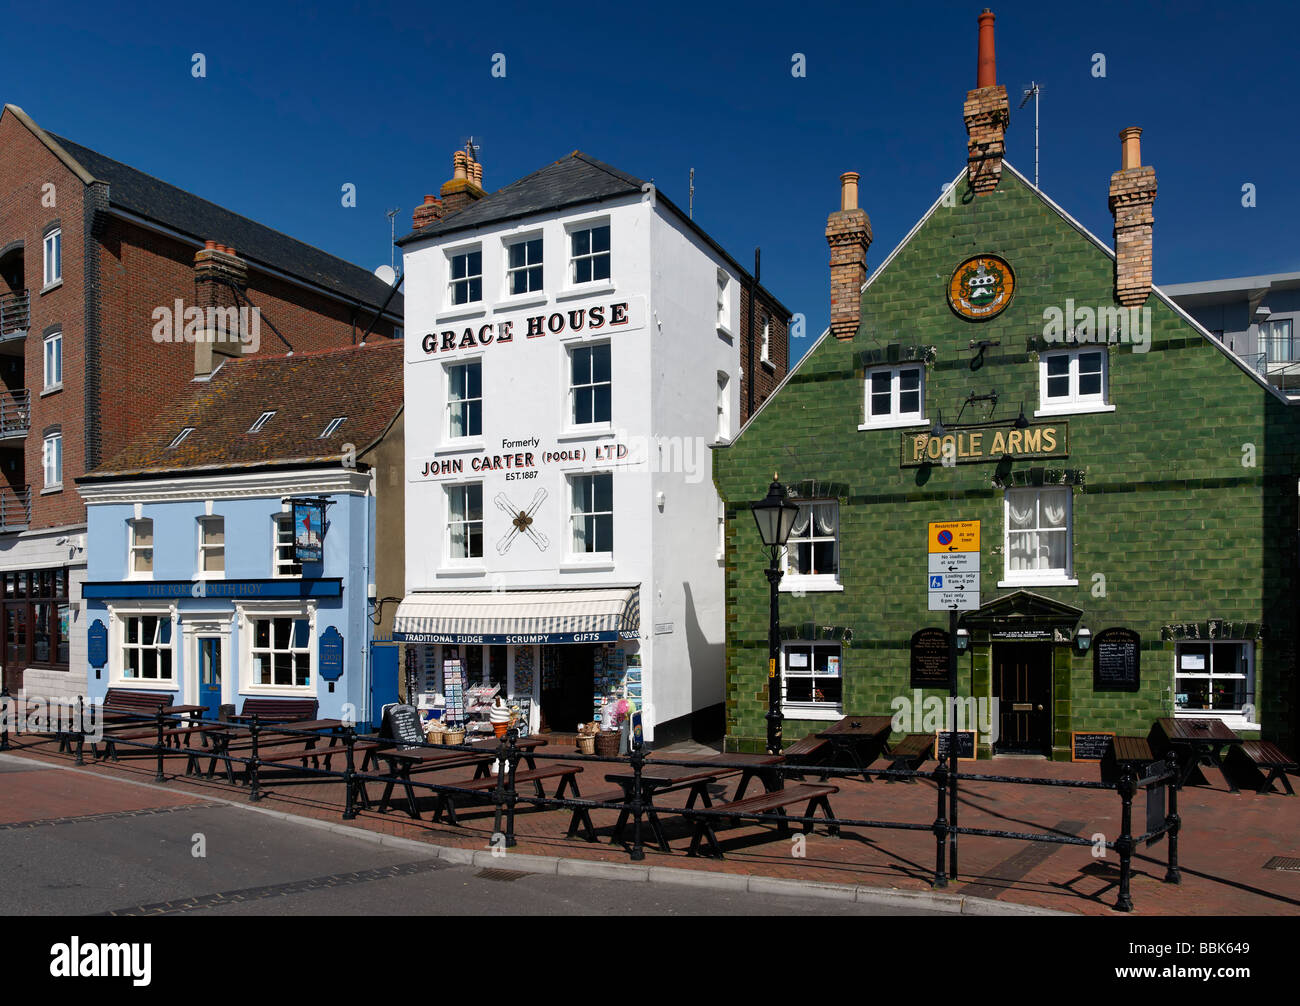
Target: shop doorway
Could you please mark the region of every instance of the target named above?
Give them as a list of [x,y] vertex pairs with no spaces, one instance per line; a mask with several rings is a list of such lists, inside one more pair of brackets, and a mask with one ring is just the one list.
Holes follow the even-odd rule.
[[[573,644],[543,648],[544,671],[540,699],[543,729],[552,732],[569,733],[576,732],[579,723],[586,723],[593,718],[595,646],[588,644]],[[545,667],[552,660],[553,667]]]
[[1049,754],[1051,746],[1052,700],[1052,644],[1031,642],[994,643],[992,648],[993,696],[998,700],[999,736],[994,748],[995,753]]

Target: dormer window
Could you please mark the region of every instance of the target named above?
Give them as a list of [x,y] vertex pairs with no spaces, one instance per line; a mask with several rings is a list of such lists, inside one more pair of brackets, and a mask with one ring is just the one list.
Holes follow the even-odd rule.
[[179,433],[173,441],[169,445],[169,449],[173,449],[177,447],[194,431],[195,427],[184,427]]
[[331,419],[320,435],[320,439],[324,439],[329,437],[334,434],[345,420],[347,416],[341,416]]
[[263,412],[250,428],[247,432],[251,433],[259,433],[276,413],[273,409],[272,411]]

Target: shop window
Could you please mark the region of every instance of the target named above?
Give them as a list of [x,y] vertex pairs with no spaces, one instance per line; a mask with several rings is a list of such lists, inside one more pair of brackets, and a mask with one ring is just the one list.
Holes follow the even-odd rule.
[[290,617],[255,617],[250,619],[252,634],[250,649],[252,684],[279,687],[308,687],[311,683],[310,619]]
[[1071,492],[1068,488],[1008,489],[1005,498],[1005,582],[1022,583],[1062,582],[1070,580],[1072,563]]
[[70,606],[67,597],[67,579],[66,570],[45,570],[3,573],[3,629],[5,636],[5,661],[14,666],[38,665],[67,670],[69,663]]
[[483,491],[481,482],[464,485],[451,486],[447,488],[448,508],[448,557],[453,560],[481,559],[483,555]]
[[122,618],[122,679],[159,682],[173,682],[172,640],[172,621],[168,615],[130,615]]
[[1107,352],[1101,349],[1069,350],[1045,353],[1040,356],[1040,411],[1054,412],[1069,411],[1079,406],[1104,406],[1106,402]]
[[1201,642],[1181,642],[1176,645],[1175,708],[1177,713],[1245,716],[1249,720],[1253,719],[1246,707],[1254,707],[1254,649],[1252,643],[1236,641],[1205,641]]
[[573,425],[606,424],[611,422],[612,398],[611,346],[607,343],[598,345],[577,347],[571,350],[571,404],[570,417]]
[[273,541],[272,574],[274,578],[285,578],[300,577],[303,571],[301,564],[296,561],[295,531],[292,513],[281,513],[273,517]]
[[605,224],[570,230],[571,255],[570,264],[570,283],[575,284],[609,280],[611,276],[610,225]]
[[543,287],[543,240],[540,236],[510,244],[507,251],[507,293],[512,296],[541,291]]
[[842,706],[842,654],[840,644],[792,643],[783,646],[784,672],[784,707],[787,715],[797,716],[800,711],[839,713]]
[[839,573],[838,558],[838,503],[834,501],[811,501],[799,504],[799,511],[785,550],[785,565],[782,587],[786,590],[838,584]]
[[154,558],[153,552],[154,532],[153,519],[137,519],[128,521],[128,576],[135,578],[152,578]]
[[924,390],[923,368],[919,366],[874,368],[867,373],[866,382],[865,427],[916,424],[924,422]]
[[482,253],[479,247],[449,256],[449,301],[452,306],[478,302],[482,300]]
[[198,561],[198,572],[205,577],[219,577],[224,575],[225,567],[224,542],[224,518],[219,516],[207,516],[198,519],[199,542]]
[[482,436],[482,396],[481,361],[475,361],[447,367],[448,391],[447,395],[448,421],[448,437],[454,439],[458,438],[477,437]]
[[613,540],[612,473],[574,476],[570,481],[571,493],[571,519],[573,534],[573,552],[577,554],[612,554]]

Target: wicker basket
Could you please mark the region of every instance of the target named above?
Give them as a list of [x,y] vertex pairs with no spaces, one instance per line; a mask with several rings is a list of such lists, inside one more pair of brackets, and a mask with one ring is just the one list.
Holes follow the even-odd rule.
[[576,738],[577,748],[580,754],[590,755],[595,753],[595,735],[580,735]]
[[602,731],[595,735],[595,752],[603,757],[615,757],[619,754],[620,736],[620,731]]
[[440,724],[436,724],[430,726],[426,733],[426,739],[427,743],[437,745],[443,745],[445,733]]
[[459,745],[465,742],[465,731],[460,728],[452,728],[444,731],[442,744],[452,746]]

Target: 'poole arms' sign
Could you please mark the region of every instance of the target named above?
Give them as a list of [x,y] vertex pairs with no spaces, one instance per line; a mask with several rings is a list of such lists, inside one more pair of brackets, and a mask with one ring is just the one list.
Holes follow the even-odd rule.
[[967,428],[936,437],[927,432],[901,434],[901,467],[918,467],[929,464],[997,463],[1004,460],[1068,458],[1068,428],[1065,421],[1057,423],[1031,425],[1023,429],[1003,427],[981,427]]

